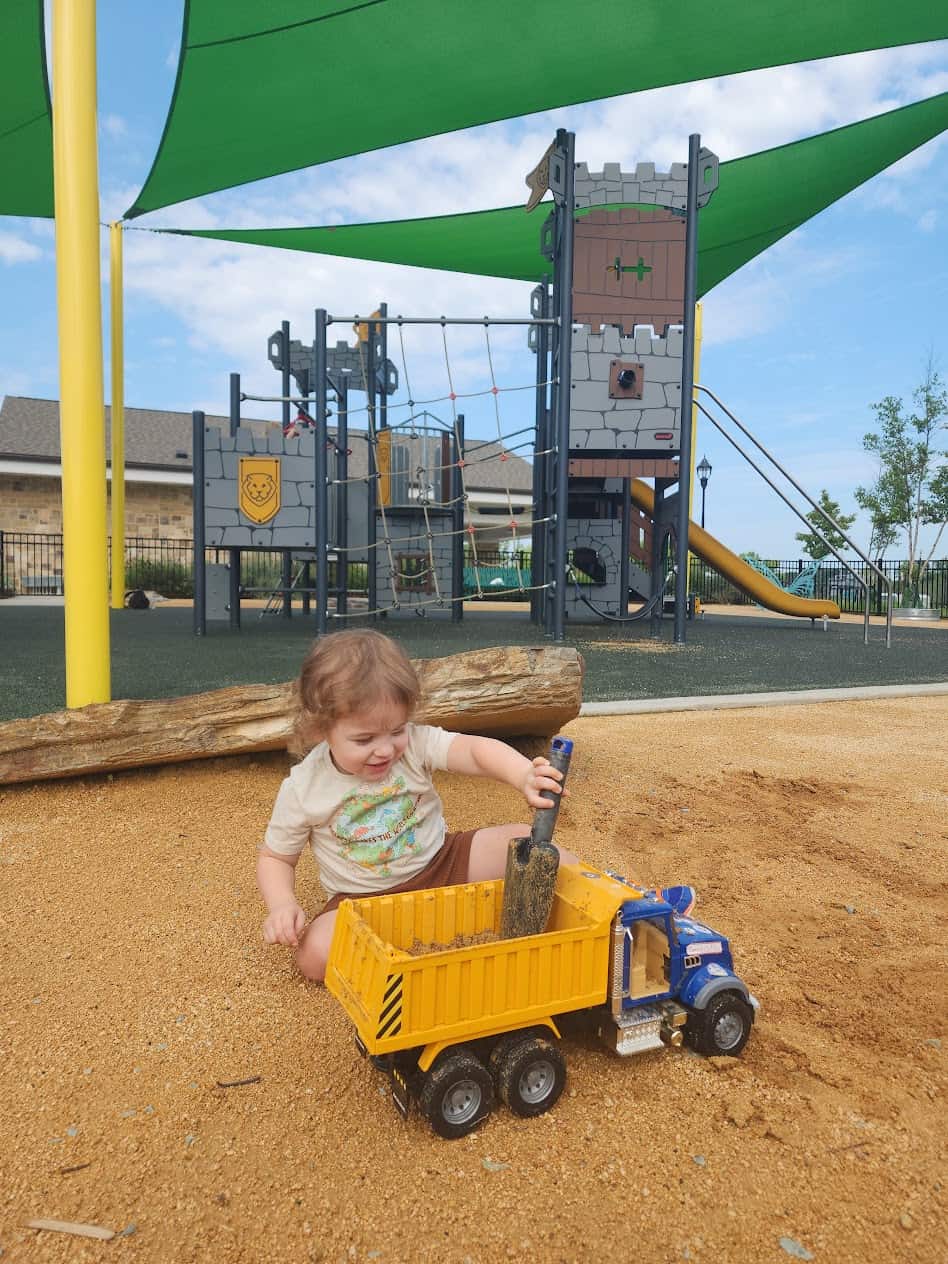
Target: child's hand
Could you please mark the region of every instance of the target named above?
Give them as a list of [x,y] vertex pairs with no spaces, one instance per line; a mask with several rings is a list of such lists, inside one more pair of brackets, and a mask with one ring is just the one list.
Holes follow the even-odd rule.
[[541,792],[564,793],[568,795],[569,791],[563,791],[562,787],[563,773],[553,767],[545,756],[534,758],[525,776],[521,789],[528,804],[535,808],[545,808],[554,806],[555,801],[548,797],[542,797]]
[[295,901],[273,908],[263,923],[263,938],[268,943],[298,946],[299,936],[307,920],[305,912],[299,904]]

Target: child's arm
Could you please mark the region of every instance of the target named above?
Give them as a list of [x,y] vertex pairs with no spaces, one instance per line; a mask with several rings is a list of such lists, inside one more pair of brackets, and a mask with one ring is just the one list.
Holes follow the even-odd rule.
[[551,799],[542,797],[540,791],[561,793],[562,773],[551,766],[547,758],[541,756],[531,761],[507,744],[495,739],[462,734],[457,734],[448,748],[447,763],[448,771],[477,776],[487,776],[510,785],[519,790],[531,807],[540,808],[553,806]]
[[263,926],[263,937],[267,943],[279,943],[297,946],[299,934],[306,922],[306,914],[295,897],[295,870],[299,855],[281,855],[270,850],[264,845],[259,848],[257,864],[257,882],[269,912]]

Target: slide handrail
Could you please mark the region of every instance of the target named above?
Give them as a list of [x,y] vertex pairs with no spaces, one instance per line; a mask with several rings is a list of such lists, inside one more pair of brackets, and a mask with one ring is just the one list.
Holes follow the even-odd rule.
[[[874,564],[828,512],[819,505],[727,406],[706,386],[696,383],[694,389],[705,393],[727,416],[819,514],[832,526],[849,546],[877,576],[887,591],[886,630],[886,647],[891,648],[893,608],[893,584],[880,568]],[[806,518],[780,489],[702,403],[695,398],[695,405],[712,423],[725,438],[830,551],[865,590],[864,643],[868,644],[871,590],[869,585],[825,537],[810,519]]]

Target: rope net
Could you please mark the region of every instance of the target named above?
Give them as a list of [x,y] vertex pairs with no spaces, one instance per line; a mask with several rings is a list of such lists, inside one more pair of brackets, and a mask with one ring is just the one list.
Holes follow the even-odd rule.
[[[348,441],[344,462],[336,438],[329,441],[336,458],[336,472],[330,479],[330,521],[336,524],[330,555],[336,555],[336,595],[345,590],[346,598],[328,611],[331,620],[409,611],[420,615],[435,614],[471,598],[527,596],[550,585],[534,583],[523,545],[529,548],[530,523],[548,521],[533,516],[532,470],[523,458],[535,456],[534,400],[526,395],[550,384],[510,382],[502,367],[505,349],[487,325],[459,330],[440,324],[440,346],[415,359],[409,355],[405,326],[397,325],[400,393],[386,398],[384,408],[369,394],[364,405],[345,409]],[[376,506],[375,538],[359,539],[353,529],[348,494],[361,485]],[[363,382],[370,381],[369,343],[361,337],[358,346]],[[474,514],[499,521],[471,521]],[[349,456],[360,472],[347,470]],[[364,422],[364,428],[348,429],[353,422]]]

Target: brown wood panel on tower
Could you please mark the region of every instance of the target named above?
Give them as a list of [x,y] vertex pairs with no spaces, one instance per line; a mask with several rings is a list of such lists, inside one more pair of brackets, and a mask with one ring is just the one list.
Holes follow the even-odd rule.
[[685,219],[664,208],[650,210],[627,209],[615,212],[597,211],[578,217],[575,226],[573,284],[573,318],[578,323],[588,323],[595,333],[605,324],[617,325],[628,335],[636,325],[651,325],[660,334],[667,325],[682,323],[684,315],[684,283]]

